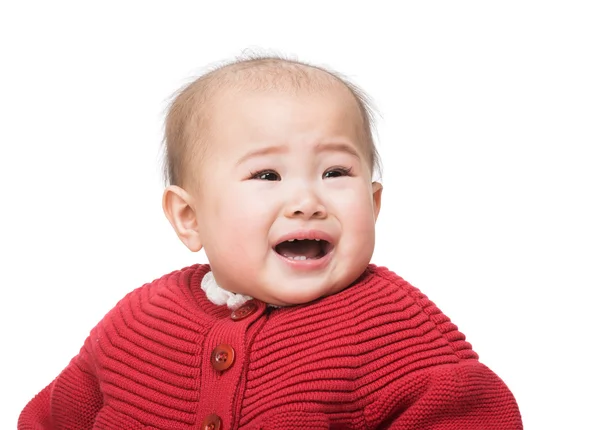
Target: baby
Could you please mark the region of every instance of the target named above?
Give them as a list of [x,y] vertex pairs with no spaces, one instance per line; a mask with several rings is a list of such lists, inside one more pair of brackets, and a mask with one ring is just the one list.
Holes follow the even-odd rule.
[[204,249],[211,265],[195,265],[170,273],[129,293],[92,331],[80,351],[63,372],[25,407],[19,419],[18,429],[402,429],[522,429],[521,418],[515,399],[501,379],[481,363],[462,333],[426,296],[391,271],[370,264],[375,242],[375,224],[381,204],[382,185],[372,180],[379,163],[372,136],[369,109],[361,92],[336,74],[320,68],[285,59],[265,57],[237,61],[207,73],[183,89],[174,100],[167,115],[165,135],[167,187],[163,197],[164,212],[181,241],[193,252]]

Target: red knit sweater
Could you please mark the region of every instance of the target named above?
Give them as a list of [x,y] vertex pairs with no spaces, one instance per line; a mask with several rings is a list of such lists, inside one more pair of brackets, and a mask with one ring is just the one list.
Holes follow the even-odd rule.
[[27,405],[19,418],[18,429],[306,429],[482,429],[522,429],[517,402],[503,381],[483,364],[454,324],[424,295],[388,269],[371,266],[352,286],[337,294],[306,305],[283,308],[267,307],[263,302],[251,301],[235,312],[209,302],[200,288],[201,277],[210,269],[205,265],[196,265],[162,277],[128,294],[91,332],[82,349],[59,376]]

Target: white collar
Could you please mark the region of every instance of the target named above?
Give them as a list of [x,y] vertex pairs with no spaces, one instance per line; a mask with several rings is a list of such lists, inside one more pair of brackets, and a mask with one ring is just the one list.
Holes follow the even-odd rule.
[[217,305],[224,305],[226,304],[229,309],[234,310],[238,308],[247,301],[252,299],[253,297],[241,294],[233,293],[224,289],[218,285],[211,270],[211,272],[206,273],[201,282],[201,287],[210,302]]

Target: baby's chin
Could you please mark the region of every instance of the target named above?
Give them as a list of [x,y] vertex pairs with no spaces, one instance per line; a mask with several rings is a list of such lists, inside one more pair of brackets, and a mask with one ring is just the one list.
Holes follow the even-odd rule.
[[[279,270],[278,266],[269,270],[249,270],[240,272],[252,275],[240,276],[237,272],[232,277],[230,272],[226,271],[224,276],[217,276],[221,274],[215,271],[215,277],[221,287],[229,291],[253,297],[255,299],[274,306],[287,307],[307,304],[335,294],[345,289],[355,281],[364,270],[352,270],[348,265],[332,264],[325,270],[297,273]],[[359,267],[362,265],[356,264],[352,267]],[[212,268],[218,271],[217,267]]]
[[280,307],[287,307],[307,304],[337,293],[345,287],[339,284],[325,284],[317,286],[291,285],[284,289],[280,289],[272,291],[266,291],[264,290],[245,293],[257,299],[268,304]]

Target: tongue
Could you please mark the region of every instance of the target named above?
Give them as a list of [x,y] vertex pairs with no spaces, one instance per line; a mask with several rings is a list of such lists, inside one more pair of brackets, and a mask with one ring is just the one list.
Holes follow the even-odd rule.
[[282,256],[289,257],[304,256],[307,258],[318,258],[321,254],[321,246],[318,242],[311,240],[297,240],[293,242],[284,242],[278,245],[276,249]]

